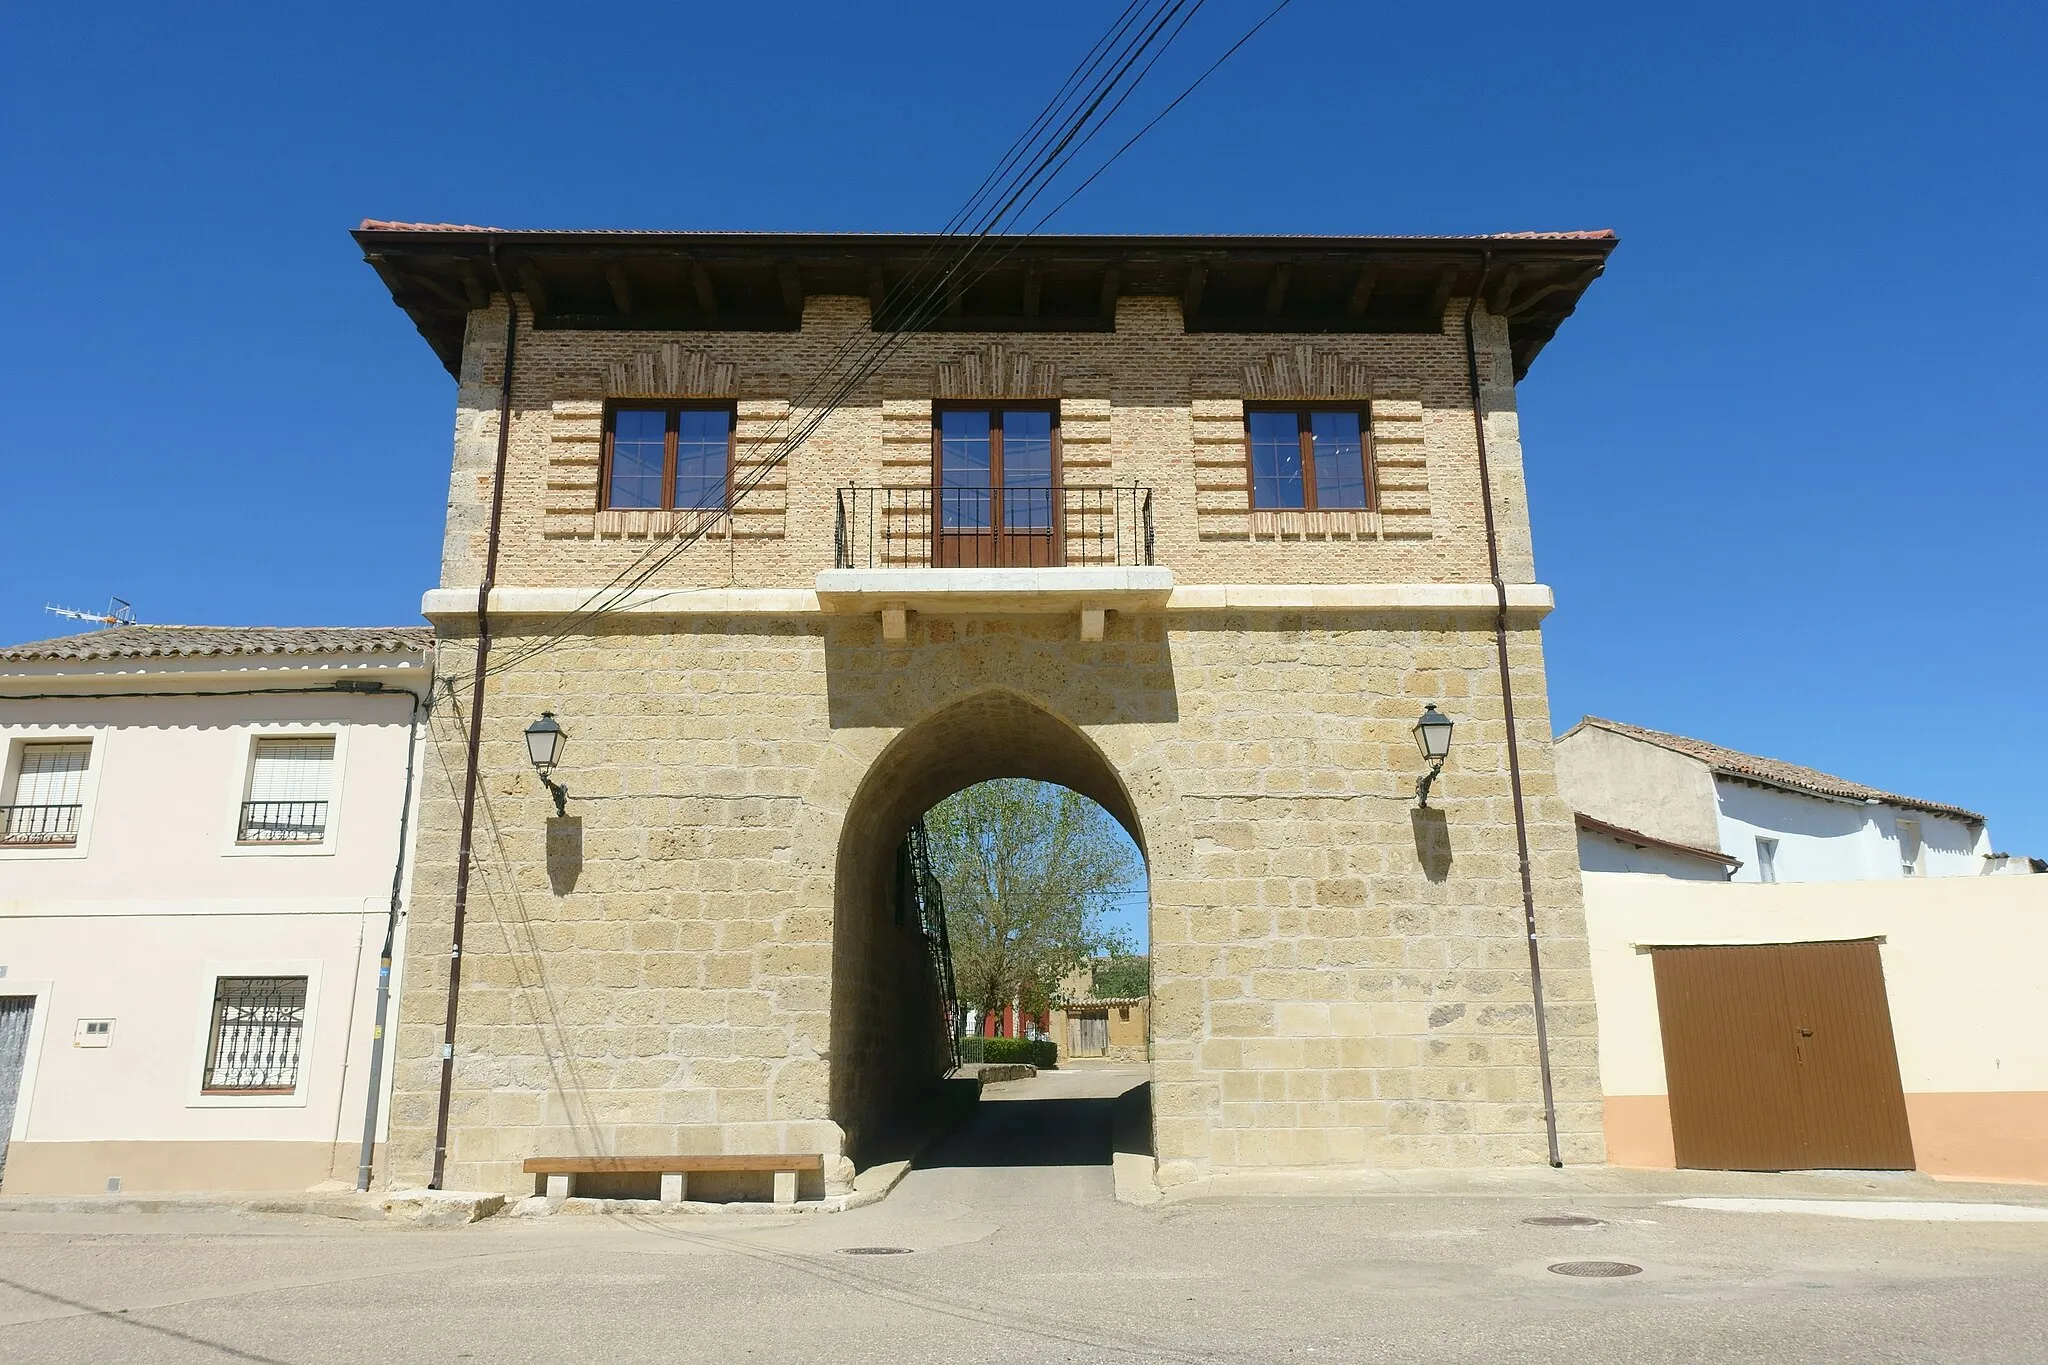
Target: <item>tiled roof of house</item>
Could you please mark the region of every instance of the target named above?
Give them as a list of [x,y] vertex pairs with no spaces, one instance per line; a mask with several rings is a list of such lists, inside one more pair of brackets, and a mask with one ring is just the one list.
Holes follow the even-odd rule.
[[[826,236],[822,234],[785,234],[762,231],[631,229],[516,229],[444,222],[415,222],[364,218],[357,229],[364,232],[401,232],[496,233],[539,236],[699,236],[728,237],[804,235]],[[1546,231],[1525,231],[1485,234],[1400,235],[1377,238],[1388,241],[1560,241],[1613,240],[1617,234],[1610,228]],[[828,235],[838,237],[937,237],[941,234],[867,232],[839,232]],[[1313,241],[1325,239],[1348,240],[1328,234],[1260,234],[1264,237]],[[1089,234],[1113,243],[1120,237],[1145,237],[1149,234]],[[1228,237],[1232,234],[1175,234],[1184,237]]]
[[422,653],[430,648],[435,634],[430,627],[238,627],[161,625],[122,625],[99,630],[0,648],[0,661],[12,662],[285,655]]
[[1575,813],[1575,820],[1578,828],[1644,847],[1654,847],[1736,868],[1742,867],[1742,860],[1720,851],[1673,841],[1602,821],[1581,813]]
[[1565,735],[1590,727],[1646,742],[1701,761],[1717,773],[1810,794],[1855,801],[1873,801],[1945,815],[1973,823],[1984,823],[1984,815],[1956,806],[1902,795],[1777,759],[1749,754],[1705,741],[1587,715]]

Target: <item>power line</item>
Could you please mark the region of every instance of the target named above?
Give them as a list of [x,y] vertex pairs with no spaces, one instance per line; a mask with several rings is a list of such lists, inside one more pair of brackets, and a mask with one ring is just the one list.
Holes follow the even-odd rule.
[[[963,279],[976,254],[1009,223],[1022,216],[1120,111],[1207,0],[1132,0],[969,198],[919,262],[886,295],[867,342],[844,341],[790,403],[799,408],[829,384],[828,397],[737,482],[725,509],[711,509],[653,542],[573,611],[556,618],[545,634],[489,665],[488,674],[500,673],[559,646],[588,623],[620,608],[661,570],[699,542],[723,519],[730,537],[738,532],[732,511],[816,432],[879,367],[946,307],[948,299],[999,268],[1019,247],[1017,240]],[[1281,0],[1022,235],[1036,234],[1292,2]],[[950,241],[967,239],[953,260],[938,267]],[[775,438],[763,436],[752,444],[756,453]],[[938,273],[926,283],[919,278],[935,268]]]

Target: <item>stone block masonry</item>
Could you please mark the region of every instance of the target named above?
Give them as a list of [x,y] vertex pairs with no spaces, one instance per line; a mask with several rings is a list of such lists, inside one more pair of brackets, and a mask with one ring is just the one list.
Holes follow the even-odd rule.
[[[1154,1126],[1166,1181],[1216,1170],[1299,1165],[1461,1166],[1541,1162],[1544,1140],[1497,681],[1490,631],[1481,617],[1224,613],[1111,617],[1104,642],[1084,645],[1061,617],[914,618],[906,645],[885,645],[871,617],[618,619],[491,682],[448,1179],[451,1187],[530,1192],[518,1165],[528,1156],[793,1151],[849,1156],[936,1067],[920,998],[892,1013],[916,979],[880,885],[908,819],[955,784],[1020,772],[1083,789],[1131,826],[1147,858],[1152,893]],[[1593,1020],[1571,824],[1549,778],[1539,639],[1526,621],[1513,644],[1561,1126],[1568,1162],[1602,1158]],[[445,699],[434,716],[393,1131],[394,1178],[415,1183],[430,1163],[465,721]],[[560,714],[571,736],[563,769],[580,835],[573,855],[526,760],[520,729],[544,707]],[[1459,716],[1458,742],[1430,810],[1414,808],[1411,721],[1427,700]],[[467,642],[449,638],[441,667],[462,672]],[[851,1174],[828,1160],[828,1189]]]
[[[1545,1138],[1460,299],[1439,332],[1323,335],[1188,334],[1172,297],[1122,296],[1110,332],[909,336],[786,463],[762,462],[773,441],[814,414],[808,378],[868,327],[864,299],[810,296],[797,332],[521,331],[498,583],[590,593],[660,546],[676,515],[603,510],[598,492],[606,403],[652,397],[731,402],[754,491],[652,579],[661,601],[583,621],[527,658],[558,619],[494,612],[500,662],[487,693],[447,1184],[532,1194],[526,1157],[798,1152],[825,1154],[824,1192],[837,1192],[943,1065],[939,1015],[914,929],[901,921],[894,852],[912,820],[951,791],[994,776],[1031,776],[1080,790],[1125,824],[1145,854],[1151,889],[1153,1129],[1164,1182],[1248,1167],[1538,1164]],[[1157,564],[1172,570],[1176,599],[1124,610],[824,612],[808,591],[833,560],[837,490],[847,485],[930,486],[932,404],[961,399],[1056,401],[1066,481],[1151,488]],[[1595,1035],[1571,816],[1554,791],[1537,598],[1531,587],[1511,618],[1510,645],[1563,1155],[1573,1164],[1603,1157]],[[468,701],[457,685],[433,709],[397,1052],[391,1178],[417,1184],[431,1169]],[[1370,511],[1312,514],[1251,508],[1242,437],[1246,402],[1355,403],[1368,411],[1377,499]],[[461,377],[442,586],[477,583],[491,498],[506,300],[471,313]],[[1520,590],[1534,580],[1506,322],[1481,306],[1476,333],[1505,578]],[[544,709],[568,729],[569,817],[559,820],[526,759],[521,730]],[[1457,720],[1456,745],[1427,811],[1415,808],[1412,722],[1427,701]],[[470,673],[474,624],[467,605],[438,616],[441,680]]]

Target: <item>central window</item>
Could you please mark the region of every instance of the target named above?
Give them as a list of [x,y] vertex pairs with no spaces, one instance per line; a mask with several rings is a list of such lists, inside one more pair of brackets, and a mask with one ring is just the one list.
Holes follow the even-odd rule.
[[1370,474],[1369,423],[1366,411],[1359,407],[1247,407],[1246,418],[1252,508],[1259,510],[1370,510],[1373,504]]
[[935,413],[935,564],[957,567],[1049,567],[1059,564],[1060,491],[1057,411],[1051,404],[1001,407],[940,406]]
[[604,443],[602,485],[604,508],[623,510],[722,510],[728,506],[733,459],[734,411],[729,405],[617,404],[609,412]]

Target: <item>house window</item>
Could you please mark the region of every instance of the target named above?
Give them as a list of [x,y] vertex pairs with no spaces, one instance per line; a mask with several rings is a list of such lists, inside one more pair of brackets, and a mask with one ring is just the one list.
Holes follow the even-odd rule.
[[1924,853],[1919,824],[1917,820],[1901,819],[1895,822],[1895,827],[1903,875],[1907,877],[1916,877],[1924,875]]
[[1778,840],[1759,836],[1755,840],[1758,873],[1761,882],[1772,883],[1777,881],[1775,859],[1778,847]]
[[1253,509],[1261,510],[1369,510],[1372,505],[1368,415],[1363,408],[1306,407],[1302,408],[1248,408],[1246,418]]
[[328,736],[260,739],[255,744],[247,797],[242,806],[237,839],[242,844],[318,843],[326,837],[335,740]]
[[84,780],[90,761],[91,741],[26,743],[22,746],[10,804],[0,810],[0,842],[10,846],[68,846],[77,843]]
[[216,983],[203,1087],[208,1094],[291,1094],[297,1087],[304,1025],[308,978],[300,977],[220,977]]
[[607,421],[603,458],[603,506],[611,510],[718,510],[728,506],[735,426],[733,409],[727,406],[637,405],[614,406]]

